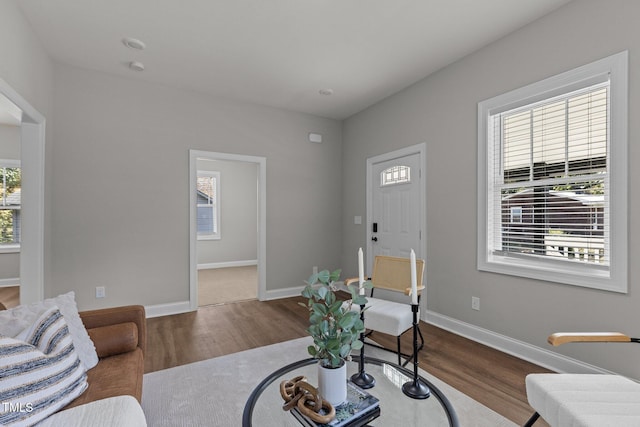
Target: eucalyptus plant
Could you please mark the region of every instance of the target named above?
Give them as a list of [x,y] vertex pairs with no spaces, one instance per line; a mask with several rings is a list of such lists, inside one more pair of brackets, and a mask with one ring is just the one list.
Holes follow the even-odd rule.
[[[322,365],[329,368],[337,368],[341,366],[344,360],[350,360],[351,351],[361,349],[363,344],[359,339],[360,334],[364,331],[364,326],[358,311],[351,311],[352,304],[364,305],[368,302],[364,295],[360,295],[358,287],[352,285],[348,287],[352,299],[345,301],[339,299],[336,295],[337,288],[335,283],[340,278],[341,268],[330,273],[328,270],[323,270],[310,276],[301,295],[309,300],[305,303],[299,303],[310,311],[309,317],[310,325],[307,330],[314,340],[314,345],[308,346],[308,351],[311,356],[319,360]],[[365,282],[364,287],[371,288],[371,282]]]

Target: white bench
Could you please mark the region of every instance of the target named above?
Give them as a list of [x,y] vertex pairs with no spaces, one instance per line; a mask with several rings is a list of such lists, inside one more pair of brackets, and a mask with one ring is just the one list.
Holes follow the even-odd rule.
[[640,384],[627,378],[616,375],[586,374],[531,374],[526,377],[526,390],[529,403],[548,424],[555,427],[640,427]]
[[[526,391],[529,404],[536,412],[524,426],[531,427],[540,416],[552,427],[640,427],[640,383],[618,375],[590,374],[552,374],[529,374],[526,378]],[[548,338],[548,342],[555,346],[570,342],[640,342],[639,340],[620,333],[555,333]]]

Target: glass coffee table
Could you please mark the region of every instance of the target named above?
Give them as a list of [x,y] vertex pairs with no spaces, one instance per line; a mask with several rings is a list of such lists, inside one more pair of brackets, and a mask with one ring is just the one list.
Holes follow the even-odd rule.
[[[421,425],[455,427],[459,426],[456,414],[449,401],[440,390],[424,378],[419,377],[429,387],[431,394],[427,399],[411,399],[402,392],[402,384],[413,379],[413,372],[390,362],[370,357],[365,357],[365,371],[376,379],[375,387],[366,390],[380,400],[380,416],[371,422],[371,425],[382,426],[416,426]],[[292,363],[274,372],[263,380],[253,391],[246,403],[243,414],[243,427],[276,427],[286,426],[297,427],[301,425],[292,414],[282,409],[283,402],[279,389],[280,382],[301,375],[306,376],[310,384],[317,385],[317,359],[309,358]],[[356,358],[347,364],[348,378],[359,370]]]

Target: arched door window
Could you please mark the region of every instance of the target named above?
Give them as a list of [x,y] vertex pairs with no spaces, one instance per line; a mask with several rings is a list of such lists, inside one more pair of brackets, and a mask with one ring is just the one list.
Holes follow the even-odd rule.
[[411,182],[410,171],[411,173],[411,169],[409,166],[397,165],[389,168],[381,172],[381,186],[385,186],[397,184],[402,184]]

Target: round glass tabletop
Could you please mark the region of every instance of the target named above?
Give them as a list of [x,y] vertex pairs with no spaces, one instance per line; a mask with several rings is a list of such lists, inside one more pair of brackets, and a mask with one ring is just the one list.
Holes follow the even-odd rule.
[[[446,396],[430,382],[420,376],[420,380],[430,389],[430,396],[425,399],[412,399],[402,392],[402,385],[413,380],[413,372],[390,362],[366,356],[365,371],[376,379],[375,386],[365,391],[380,399],[380,416],[374,420],[372,424],[385,426],[400,425],[406,426],[419,425],[458,427],[458,420],[454,410]],[[309,358],[292,363],[274,372],[263,380],[252,393],[246,403],[243,414],[243,427],[279,427],[286,426],[297,427],[301,425],[292,414],[282,409],[283,402],[279,389],[280,382],[301,375],[305,376],[310,384],[317,385],[317,359]],[[348,378],[359,370],[356,358],[347,365]]]

